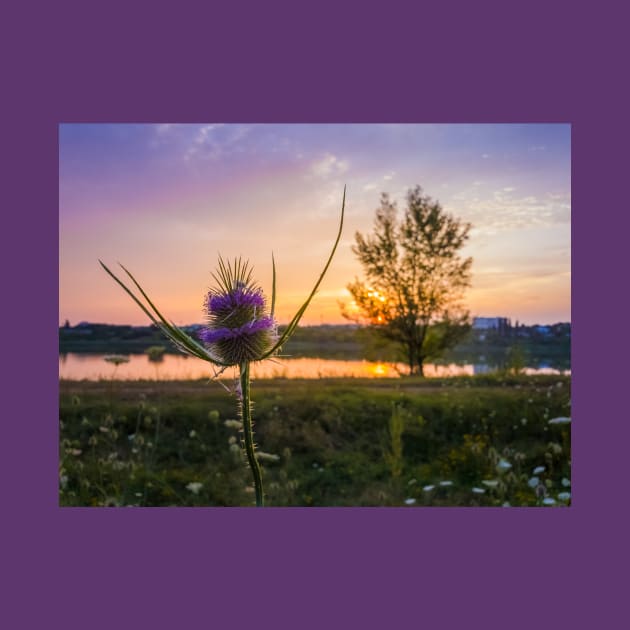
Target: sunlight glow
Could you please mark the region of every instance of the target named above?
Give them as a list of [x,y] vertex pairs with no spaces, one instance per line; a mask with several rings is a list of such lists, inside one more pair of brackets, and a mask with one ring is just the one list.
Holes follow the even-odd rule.
[[377,363],[373,368],[373,370],[374,374],[378,376],[382,376],[386,374],[386,370],[385,366],[380,363]]

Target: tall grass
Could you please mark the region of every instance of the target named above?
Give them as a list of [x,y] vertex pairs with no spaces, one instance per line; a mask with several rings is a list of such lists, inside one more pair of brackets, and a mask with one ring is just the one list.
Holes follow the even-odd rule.
[[[570,416],[570,381],[569,377],[508,375],[390,382],[361,380],[325,379],[318,381],[257,381],[261,396],[256,408],[259,463],[265,475],[269,504],[290,506],[432,506],[567,505],[570,501],[570,423],[549,421]],[[252,505],[253,499],[251,480],[238,445],[239,431],[231,400],[205,382],[160,382],[160,392],[152,382],[119,382],[113,410],[108,401],[108,383],[61,382],[60,504],[65,505],[180,505]],[[155,428],[160,418],[159,441],[155,441]]]

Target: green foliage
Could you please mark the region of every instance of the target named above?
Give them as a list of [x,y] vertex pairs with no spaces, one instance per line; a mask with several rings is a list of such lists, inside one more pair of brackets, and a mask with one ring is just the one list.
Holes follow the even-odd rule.
[[[256,427],[258,447],[266,455],[260,458],[268,506],[350,506],[403,505],[406,498],[417,505],[458,506],[540,505],[544,499],[557,499],[570,482],[570,424],[548,424],[551,418],[570,415],[570,378],[557,376],[487,375],[446,379],[390,381],[324,379],[317,381],[257,381]],[[116,396],[112,406],[107,382],[62,382],[60,402],[60,505],[217,506],[255,505],[253,490],[241,447],[241,425],[235,420],[234,403],[222,390],[203,381],[161,382],[158,389],[153,382],[118,382]],[[535,468],[545,466],[544,472],[537,473],[540,497],[529,484]],[[510,464],[507,470],[498,465],[502,460]],[[471,492],[477,486],[483,493]]]
[[106,272],[132,299],[147,316],[155,326],[159,328],[169,341],[182,352],[201,359],[215,365],[220,366],[224,365],[194,338],[187,334],[183,330],[167,320],[156,307],[131,273],[121,264],[120,265],[140,294],[145,299],[145,304],[100,260],[98,261]]
[[424,195],[420,186],[408,192],[406,209],[402,220],[398,223],[396,205],[383,193],[380,207],[377,211],[373,234],[366,237],[356,232],[356,245],[353,249],[364,269],[366,278],[349,284],[348,289],[353,297],[356,310],[345,308],[344,315],[350,319],[370,326],[385,338],[397,343],[406,358],[411,374],[422,374],[424,362],[428,359],[436,359],[465,336],[469,329],[469,314],[462,310],[460,301],[464,291],[470,284],[471,258],[463,259],[457,254],[467,240],[470,226],[444,212],[439,203]]
[[150,361],[157,363],[161,362],[163,359],[167,347],[159,345],[151,346],[145,350],[145,354],[147,354]]
[[389,449],[385,454],[385,458],[390,470],[392,478],[400,477],[402,472],[403,458],[403,444],[402,437],[405,426],[405,421],[407,417],[407,413],[405,409],[393,403],[389,424]]
[[523,350],[519,345],[509,347],[506,354],[507,356],[506,366],[505,368],[506,372],[514,374],[521,374],[525,367],[525,356]]

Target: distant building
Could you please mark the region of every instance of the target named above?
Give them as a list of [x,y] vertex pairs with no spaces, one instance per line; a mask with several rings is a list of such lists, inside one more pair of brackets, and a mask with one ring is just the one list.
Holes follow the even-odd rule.
[[482,331],[496,330],[498,332],[503,333],[511,328],[511,323],[509,318],[501,317],[473,317],[472,329]]
[[473,374],[477,375],[480,374],[487,374],[492,372],[493,370],[489,365],[484,363],[485,364],[474,364],[473,367]]

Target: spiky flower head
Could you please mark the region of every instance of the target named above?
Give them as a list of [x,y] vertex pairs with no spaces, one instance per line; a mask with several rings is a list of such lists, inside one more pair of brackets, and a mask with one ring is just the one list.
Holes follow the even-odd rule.
[[259,360],[271,349],[276,339],[276,325],[272,316],[267,310],[266,300],[261,288],[252,279],[252,272],[247,263],[238,259],[225,263],[220,257],[217,272],[212,275],[218,285],[211,289],[206,296],[204,306],[207,316],[207,326],[199,334],[212,353],[225,365],[240,365],[244,363]]

